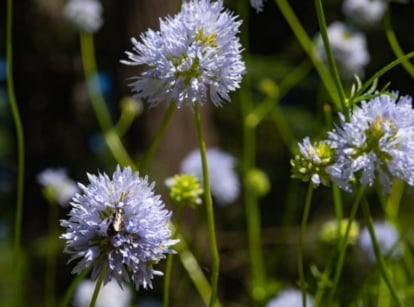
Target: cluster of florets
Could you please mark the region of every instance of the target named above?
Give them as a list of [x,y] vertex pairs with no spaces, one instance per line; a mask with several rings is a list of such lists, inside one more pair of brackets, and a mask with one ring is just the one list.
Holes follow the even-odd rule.
[[382,189],[387,194],[390,190],[393,179],[401,179],[410,185],[414,185],[414,111],[411,104],[411,97],[407,96],[398,97],[393,93],[380,95],[368,101],[364,101],[350,112],[348,118],[343,113],[339,114],[340,123],[328,134],[328,139],[312,145],[307,137],[300,145],[300,154],[292,160],[293,176],[311,182],[316,186],[320,183],[327,185],[332,181],[336,183],[341,188],[347,191],[352,191],[353,184],[358,183],[370,187],[378,180]]
[[140,36],[140,42],[132,37],[133,52],[126,52],[129,59],[120,62],[129,65],[148,65],[148,69],[134,79],[131,86],[136,98],[146,100],[152,107],[161,102],[176,102],[178,107],[186,104],[191,108],[197,103],[202,104],[210,100],[215,106],[220,106],[225,102],[230,101],[229,93],[239,87],[245,70],[245,65],[241,58],[242,47],[237,36],[241,22],[238,18],[223,7],[223,1],[211,2],[207,0],[196,0],[184,3],[180,12],[174,16],[161,20],[159,31],[149,30]]
[[166,256],[165,254],[174,252],[170,247],[178,241],[170,239],[171,233],[169,226],[171,212],[166,209],[159,196],[153,194],[154,184],[149,184],[147,178],[141,178],[128,167],[122,169],[118,166],[111,179],[106,174],[92,175],[88,174],[90,185],[80,185],[82,193],[75,195],[71,204],[72,208],[69,214],[69,219],[61,221],[61,225],[67,231],[60,237],[66,241],[65,252],[72,255],[70,261],[78,259],[80,260],[73,270],[74,273],[79,273],[92,266],[92,277],[94,281],[103,271],[105,284],[113,278],[120,284],[132,281],[138,291],[141,285],[143,288],[152,287],[152,279],[154,275],[163,275],[160,271],[153,270],[153,266]]
[[166,180],[166,184],[169,188],[169,196],[171,201],[176,205],[193,207],[202,203],[201,197],[203,193],[203,189],[201,188],[200,183],[198,179],[195,175],[191,174],[178,174]]

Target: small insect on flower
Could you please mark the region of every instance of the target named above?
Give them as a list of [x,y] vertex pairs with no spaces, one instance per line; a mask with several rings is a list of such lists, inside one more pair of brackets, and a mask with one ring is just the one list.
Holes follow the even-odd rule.
[[115,211],[110,218],[110,222],[108,226],[107,233],[110,236],[116,235],[115,234],[125,230],[125,210],[123,209],[124,201],[126,197],[127,194],[121,194],[120,200],[119,201],[115,207]]
[[116,212],[113,214],[112,219],[108,227],[107,234],[109,235],[113,235],[124,230],[125,224],[124,215],[125,213],[123,209],[121,208],[116,208]]
[[162,272],[155,269],[156,264],[166,257],[165,254],[174,253],[171,247],[179,241],[171,239],[169,224],[172,213],[165,208],[160,196],[154,194],[154,183],[149,183],[147,177],[142,178],[129,167],[122,168],[118,166],[111,178],[105,174],[92,175],[88,173],[89,185],[79,185],[82,192],[75,195],[71,203],[72,208],[69,214],[69,219],[61,221],[61,226],[67,230],[60,237],[66,241],[64,252],[72,255],[69,261],[80,260],[72,271],[79,274],[87,268],[92,267],[91,279],[96,280],[101,273],[106,271],[104,278],[104,285],[114,278],[120,284],[133,282],[137,291],[140,287],[147,288],[152,288],[152,280],[155,275],[162,275]]

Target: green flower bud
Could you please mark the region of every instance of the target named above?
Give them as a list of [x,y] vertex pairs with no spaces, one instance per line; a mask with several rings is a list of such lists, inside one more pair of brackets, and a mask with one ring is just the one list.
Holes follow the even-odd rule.
[[201,195],[203,194],[203,190],[197,177],[191,174],[180,174],[166,180],[166,185],[170,188],[169,195],[170,199],[175,205],[179,205],[193,207],[202,203]]
[[246,180],[247,186],[250,192],[254,193],[256,196],[261,197],[265,196],[270,190],[271,186],[270,182],[266,173],[259,169],[255,168],[252,169],[247,172]]
[[[342,240],[345,236],[348,223],[349,219],[342,219],[338,226],[337,220],[332,220],[327,222],[323,224],[320,234],[320,239],[324,242],[330,244],[337,244],[338,240]],[[359,225],[355,220],[351,224],[347,240],[347,245],[351,245],[355,243],[359,235]]]

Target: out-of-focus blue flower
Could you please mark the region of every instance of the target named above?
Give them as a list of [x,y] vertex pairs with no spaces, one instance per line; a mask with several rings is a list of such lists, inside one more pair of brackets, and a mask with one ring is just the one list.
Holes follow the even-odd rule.
[[[334,22],[329,25],[327,30],[330,43],[332,50],[339,72],[344,79],[353,80],[355,75],[361,78],[364,76],[364,72],[365,66],[370,62],[370,56],[368,52],[365,34],[361,33],[341,22]],[[318,34],[315,39],[316,52],[323,62],[327,64],[327,58],[322,38],[320,34]]]
[[98,31],[101,27],[103,23],[102,15],[103,13],[103,8],[100,2],[96,0],[69,0],[64,7],[63,14],[66,19],[74,24],[75,26],[84,31],[93,33]]
[[[223,205],[229,204],[235,201],[239,195],[240,191],[240,185],[239,180],[235,171],[235,159],[230,155],[216,148],[212,148],[207,150],[208,169],[209,173],[211,192],[218,204]],[[200,151],[198,149],[191,152],[182,162],[180,171],[183,173],[192,174],[199,178],[202,183],[203,179],[203,175]]]
[[112,87],[112,80],[111,75],[105,72],[98,72],[98,73],[90,77],[93,85],[93,90],[96,92],[101,92],[105,95],[109,93]]
[[2,81],[6,80],[7,76],[7,63],[5,59],[4,58],[0,58],[0,81]]
[[[111,307],[115,306],[120,307],[127,307],[131,306],[131,301],[132,295],[131,291],[129,287],[125,287],[121,288],[115,281],[111,281],[101,288],[98,295],[95,305],[95,307]],[[73,307],[86,307],[90,306],[91,298],[92,298],[96,283],[90,280],[82,280],[79,284],[75,292],[73,300]]]
[[[402,252],[402,246],[398,244],[399,234],[396,229],[392,224],[385,222],[374,222],[374,230],[381,254],[384,256],[390,256],[396,258],[400,256]],[[376,258],[373,246],[371,237],[369,231],[366,226],[361,232],[358,241],[359,246],[365,253],[371,261],[375,262]]]
[[261,12],[263,11],[264,1],[265,0],[250,0],[250,5],[254,8],[255,8],[257,13]]
[[343,3],[342,8],[344,15],[356,26],[364,28],[368,28],[377,25],[382,19],[387,9],[388,1],[384,0],[345,0]]
[[72,255],[70,261],[78,259],[78,263],[72,271],[78,273],[93,265],[91,277],[94,281],[105,267],[106,269],[104,279],[105,284],[113,278],[117,280],[119,284],[133,282],[137,290],[141,287],[146,288],[152,288],[152,280],[154,275],[162,275],[162,272],[154,270],[153,266],[165,257],[165,253],[172,253],[171,245],[175,244],[178,240],[170,240],[171,234],[169,227],[171,215],[158,195],[153,195],[154,183],[149,184],[147,177],[141,178],[128,167],[122,169],[118,166],[111,179],[105,174],[94,175],[88,174],[90,183],[87,187],[79,183],[82,193],[75,196],[71,202],[72,207],[68,220],[62,220],[61,225],[67,231],[60,237],[66,241],[64,252]]
[[336,159],[334,164],[328,167],[327,171],[333,180],[344,190],[351,191],[351,183],[358,179],[362,185],[372,186],[376,177],[379,181],[385,194],[391,189],[391,182],[394,178],[398,178],[406,182],[410,185],[414,185],[414,113],[411,103],[411,97],[405,96],[397,98],[385,94],[364,102],[353,110],[349,122],[345,121],[345,116],[340,114],[340,123],[333,131],[329,132],[329,142],[336,152]]
[[[282,291],[275,297],[269,301],[266,305],[266,307],[301,307],[303,306],[302,301],[302,293],[300,290],[291,288],[293,289],[287,289]],[[313,306],[313,298],[309,295],[307,293],[306,298],[306,306],[311,307]]]
[[71,199],[79,190],[75,182],[67,175],[67,171],[63,168],[47,168],[41,172],[37,175],[37,179],[38,183],[44,187],[44,191],[45,195],[48,199],[52,201],[56,201],[62,206],[68,206]]
[[161,21],[160,30],[156,32],[150,29],[141,35],[141,43],[132,37],[133,52],[126,52],[129,60],[120,61],[127,65],[146,65],[150,68],[145,71],[130,84],[137,99],[146,99],[152,107],[163,101],[169,103],[175,100],[179,109],[184,104],[193,107],[195,103],[202,104],[210,100],[216,106],[220,106],[225,102],[230,101],[229,93],[239,87],[245,70],[245,65],[241,58],[241,46],[237,35],[241,22],[231,13],[223,8],[223,1],[210,2],[209,0],[194,0],[183,3],[181,12],[173,17],[168,17]]

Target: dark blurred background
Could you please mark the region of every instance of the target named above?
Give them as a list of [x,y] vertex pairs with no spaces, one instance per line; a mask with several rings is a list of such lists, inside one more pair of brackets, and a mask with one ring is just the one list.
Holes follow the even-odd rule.
[[[36,180],[36,175],[47,167],[65,167],[74,180],[86,183],[86,172],[95,173],[99,170],[111,173],[116,163],[105,144],[87,94],[80,52],[78,31],[62,17],[63,0],[14,0],[13,38],[15,89],[25,135],[25,183],[23,240],[26,256],[28,290],[35,301],[41,301],[44,263],[41,240],[47,233],[48,205]],[[139,68],[123,66],[119,61],[126,58],[124,51],[131,49],[130,37],[137,37],[148,28],[158,29],[158,18],[177,12],[176,0],[131,0],[115,1],[103,0],[104,14],[104,26],[94,35],[96,55],[101,85],[114,123],[118,120],[120,113],[120,102],[123,97],[131,95],[127,78],[138,73]],[[294,245],[296,238],[295,228],[283,237],[278,230],[281,226],[294,227],[298,224],[305,185],[289,181],[291,153],[271,121],[264,121],[258,128],[257,164],[266,171],[272,183],[272,190],[261,202],[264,244],[270,246],[268,252],[275,252],[279,244]],[[307,57],[274,2],[268,0],[262,13],[258,14],[250,7],[243,31],[249,35],[245,54],[249,54],[248,68],[254,89],[253,99],[262,99],[258,84],[264,78],[270,78],[277,83]],[[16,152],[15,131],[8,103],[5,78],[5,22],[0,25],[0,123],[0,239],[6,240],[12,236],[14,216],[16,169]],[[218,229],[222,231],[223,267],[223,297],[231,301],[247,302],[246,275],[247,258],[243,204],[241,199],[231,207],[217,208]],[[193,115],[187,107],[176,111],[167,133],[148,172],[151,179],[157,181],[156,192],[165,194],[164,179],[177,172],[179,163],[187,153],[197,146]],[[307,135],[317,135],[324,122],[317,99],[322,85],[315,71],[311,71],[308,76],[281,100],[281,109],[298,140]],[[202,110],[206,134],[207,146],[218,146],[240,159],[242,154],[240,109],[236,93],[234,101],[216,110],[206,104]],[[123,142],[133,157],[137,160],[146,149],[166,109],[164,104],[150,110],[145,104],[144,110],[123,138]],[[403,49],[407,52],[414,50],[413,21],[414,3],[405,5],[391,3],[392,22]],[[366,33],[371,60],[366,72],[367,77],[395,58],[381,26]],[[308,33],[312,37],[319,30],[313,1],[294,0],[289,2]],[[391,81],[391,88],[410,95],[414,93],[413,80],[399,65],[380,79],[380,85]],[[329,191],[316,191],[311,217],[321,217],[332,213]],[[59,295],[63,294],[70,280],[72,265],[66,266],[67,256],[62,254],[59,258],[58,285]],[[341,1],[324,1],[327,21],[344,20],[341,10]],[[278,272],[270,271],[277,264],[269,261],[269,273],[288,278],[296,264],[292,262]],[[156,283],[155,290],[143,295],[156,295],[162,290],[160,278]],[[227,7],[236,9],[241,0],[225,1]],[[0,20],[5,21],[5,1],[0,6]],[[203,255],[202,244],[196,242],[199,254]],[[68,209],[61,208],[61,217],[66,216]],[[284,260],[290,254],[280,255]]]

